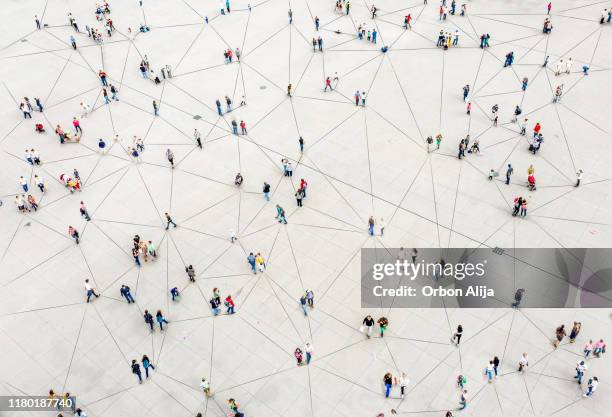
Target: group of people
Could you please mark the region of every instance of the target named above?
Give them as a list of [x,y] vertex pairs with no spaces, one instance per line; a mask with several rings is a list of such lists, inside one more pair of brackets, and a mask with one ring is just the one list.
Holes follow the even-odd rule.
[[151,240],[146,241],[141,239],[137,233],[133,239],[132,255],[136,266],[141,267],[142,265],[140,259],[141,255],[146,263],[150,258],[153,260],[157,258],[156,247]]
[[459,30],[455,30],[454,36],[449,32],[445,32],[444,30],[440,30],[438,37],[436,46],[441,47],[446,50],[454,46],[458,46],[459,42]]

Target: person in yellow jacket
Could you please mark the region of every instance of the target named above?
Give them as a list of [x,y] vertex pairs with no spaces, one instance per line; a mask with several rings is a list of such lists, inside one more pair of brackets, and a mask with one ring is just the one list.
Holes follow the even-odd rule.
[[263,273],[266,267],[265,261],[263,257],[260,253],[257,253],[256,257],[255,258],[255,262],[261,272]]

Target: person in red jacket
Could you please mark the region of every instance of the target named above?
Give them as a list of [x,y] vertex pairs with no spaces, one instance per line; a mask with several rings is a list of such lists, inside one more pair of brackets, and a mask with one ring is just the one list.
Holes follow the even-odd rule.
[[242,120],[241,119],[240,125],[241,131],[243,135],[245,135],[247,134],[246,123]]
[[534,138],[537,137],[541,129],[541,126],[539,122],[537,122],[533,129],[534,133]]
[[227,308],[227,314],[234,314],[235,310],[235,304],[230,294],[226,298],[224,303]]

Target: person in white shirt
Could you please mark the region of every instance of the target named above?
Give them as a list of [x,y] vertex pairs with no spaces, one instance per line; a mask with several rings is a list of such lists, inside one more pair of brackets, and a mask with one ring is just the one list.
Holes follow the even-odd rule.
[[598,386],[598,378],[596,377],[592,377],[594,378],[589,379],[588,383],[587,392],[582,396],[587,397],[591,397],[596,390]]
[[519,366],[518,370],[519,372],[523,372],[528,365],[528,355],[525,351],[525,353],[523,353],[521,358],[519,361]]
[[409,382],[409,380],[405,373],[403,371],[398,381],[398,383],[400,386],[400,391],[401,397],[403,400],[405,393],[405,389]]
[[208,397],[211,395],[210,390],[210,383],[206,378],[202,378],[200,385],[200,387],[203,391],[206,396]]
[[79,103],[82,111],[81,117],[85,118],[91,111],[91,106],[85,101]]
[[561,59],[556,63],[555,70],[555,76],[559,76],[561,72],[564,68],[564,64],[563,59]]
[[571,56],[566,62],[565,66],[565,70],[566,74],[570,74],[572,68],[573,62]]
[[86,279],[85,282],[85,286],[87,297],[87,301],[89,304],[92,295],[98,298],[100,295],[96,293],[94,288],[89,281],[89,279]]
[[308,342],[307,342],[305,346],[304,351],[306,355],[306,364],[309,364],[311,360],[314,349],[312,345]]
[[43,178],[38,176],[39,175],[35,175],[34,178],[36,185],[41,191],[43,194],[45,191],[44,179]]
[[20,176],[18,181],[20,185],[24,192],[28,193],[28,183],[26,179],[22,176]]

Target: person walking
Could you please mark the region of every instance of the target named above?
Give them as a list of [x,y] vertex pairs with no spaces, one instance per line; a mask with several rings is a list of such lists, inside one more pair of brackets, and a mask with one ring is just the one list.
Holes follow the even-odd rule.
[[190,282],[194,282],[196,281],[195,278],[196,274],[194,269],[192,265],[188,265],[190,266],[185,267],[185,272],[187,273]]
[[374,236],[374,233],[375,221],[373,216],[370,216],[368,220],[368,232],[370,236]]
[[145,310],[143,316],[146,324],[147,323],[149,325],[151,333],[152,332],[154,331],[154,323],[153,316],[147,311],[149,310]]
[[145,355],[147,354],[143,355],[141,360],[143,368],[144,368],[146,377],[147,379],[149,376],[149,368],[155,370],[155,367],[151,362],[147,355]]
[[95,288],[93,287],[89,281],[89,279],[86,279],[85,282],[85,287],[87,299],[87,303],[89,303],[92,296],[95,296],[95,298],[99,298],[101,296],[95,292]]
[[587,386],[587,390],[583,396],[586,398],[587,397],[591,397],[597,389],[599,382],[597,377],[593,377],[588,380]]
[[303,154],[304,148],[304,139],[300,136],[299,140],[298,141],[301,154],[302,152]]
[[279,224],[280,223],[287,224],[287,222],[285,212],[283,208],[279,205],[277,203],[276,208],[277,212],[277,216],[274,218],[278,219]]
[[367,315],[362,322],[362,324],[360,328],[360,332],[362,333],[366,332],[367,339],[371,338],[372,330],[374,326],[375,322],[371,315]]
[[457,347],[460,343],[460,342],[463,332],[463,328],[461,324],[460,323],[457,327],[456,331],[453,335],[451,339],[452,344],[453,342]]
[[132,373],[136,375],[138,378],[140,384],[142,384],[143,381],[141,372],[140,363],[139,365],[135,358],[131,364]]
[[153,110],[154,116],[159,116],[159,106],[156,100],[153,100],[152,103]]
[[463,389],[461,392],[460,401],[460,408],[458,409],[462,410],[466,408],[467,407],[468,397],[468,393],[467,389]]
[[387,372],[384,376],[383,378],[383,382],[385,387],[385,397],[388,398],[393,384],[393,378],[391,373]]
[[68,233],[70,237],[74,239],[77,245],[79,244],[79,234],[77,230],[77,229],[72,226],[69,226],[68,229]]
[[576,182],[575,187],[579,187],[580,185],[583,174],[583,170],[581,169],[579,169],[576,173],[576,178],[577,178]]
[[525,290],[524,288],[520,288],[516,290],[514,297],[514,301],[511,306],[517,310],[522,300]]
[[156,320],[158,323],[160,327],[160,330],[163,331],[163,323],[169,324],[167,323],[169,323],[163,315],[161,311],[162,310],[158,310],[156,314]]
[[170,213],[166,213],[168,212],[164,213],[166,221],[166,230],[168,230],[171,223],[176,229],[177,225],[173,220],[169,214]]
[[200,385],[200,390],[201,388],[206,397],[210,397],[211,395],[210,387],[210,383],[207,379],[203,377],[201,380]]
[[197,146],[201,149],[202,149],[201,136],[201,135],[197,128],[193,130],[195,131],[194,132],[193,134],[195,141],[196,139]]
[[171,168],[174,168],[174,155],[171,149],[169,147],[166,151],[166,157],[169,162],[170,162],[171,166]]
[[128,304],[135,303],[135,301],[131,293],[130,287],[126,285],[122,285],[120,289],[120,293],[123,298],[125,298],[128,303]]
[[83,201],[81,201],[80,204],[79,209],[81,216],[85,218],[87,220],[85,221],[90,221],[91,219],[87,209]]
[[528,356],[527,352],[524,352],[521,357],[518,364],[518,371],[519,373],[524,372],[526,368],[529,364],[528,360]]

